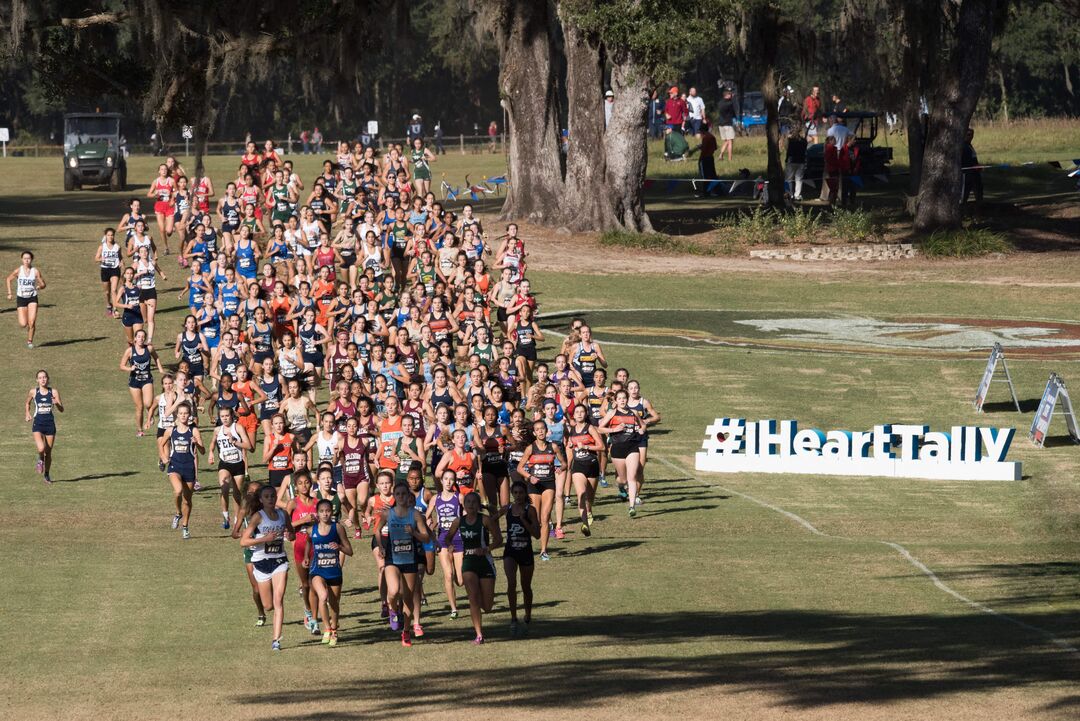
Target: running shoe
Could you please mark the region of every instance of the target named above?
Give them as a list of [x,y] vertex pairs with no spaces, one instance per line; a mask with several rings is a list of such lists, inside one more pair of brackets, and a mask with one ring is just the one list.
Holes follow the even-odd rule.
[[223,518],[222,527],[222,529],[227,530],[231,529],[230,528],[230,522],[228,517],[227,516]]
[[114,312],[112,307],[111,306],[107,306],[105,311],[105,315],[107,318],[111,318],[114,316]]
[[322,633],[322,637],[321,644],[329,644],[332,636],[331,632],[328,630]]
[[472,643],[475,645],[483,645],[484,643],[484,639],[482,635],[478,635],[473,641]]
[[361,532],[360,528],[356,528],[354,531],[353,536],[354,540],[362,539],[361,538]]
[[275,639],[272,643],[272,651],[281,651],[281,644],[279,640]]
[[541,552],[539,557],[541,561],[549,561],[550,559],[550,555],[546,552]]
[[162,461],[159,460],[158,465],[159,470],[160,472],[164,472],[166,468],[166,464]]
[[587,516],[588,522],[590,526],[594,523],[594,517],[592,512],[591,510],[587,512]]
[[181,514],[177,514],[173,516],[171,526],[172,530],[176,530],[179,526],[181,518]]
[[39,458],[35,465],[35,471],[40,474],[44,473],[44,464],[43,460]]
[[449,617],[452,621],[458,618],[458,610],[453,608],[450,612]]
[[191,537],[189,529],[186,526],[182,528],[182,539],[187,540]]
[[381,607],[381,618],[388,618],[389,614],[389,608],[387,604],[383,603]]
[[401,636],[401,642],[403,647],[412,647],[412,642],[408,630],[403,630]]
[[631,505],[628,510],[628,514],[630,518],[632,518],[636,517],[637,513],[637,511],[636,506]]
[[564,507],[568,507],[571,506],[571,499],[569,496],[565,496],[564,499]]
[[196,480],[193,485],[193,489],[194,491],[198,491],[202,490],[202,487],[200,483]]
[[618,497],[622,500],[629,500],[628,489],[624,486],[620,486],[618,492]]
[[549,538],[555,538],[556,534],[554,526],[554,524],[549,524]]
[[45,474],[44,472],[44,482],[49,485],[51,485],[52,481],[50,473],[46,472]]
[[606,479],[602,474],[599,478],[599,486],[602,488],[608,488],[609,484]]
[[311,635],[316,636],[320,635],[320,630],[318,621],[313,619],[310,627],[310,631]]
[[412,628],[412,633],[416,638],[420,638],[424,637],[424,630],[420,624],[414,624]]
[[329,647],[336,647],[338,641],[338,637],[336,632],[332,632],[328,644]]
[[33,349],[34,347],[32,342],[28,341],[27,344],[27,348],[29,349]]
[[429,603],[427,599],[426,594],[422,594],[421,599],[421,606],[425,606]]
[[136,434],[137,439],[138,438],[142,438],[145,435],[143,431],[142,430],[138,430]]
[[591,530],[588,523],[583,523],[581,526],[581,533],[586,537],[591,536]]
[[266,625],[266,615],[262,615],[257,617],[255,624],[256,627],[262,627]]
[[391,613],[389,620],[389,625],[392,631],[400,631],[402,627],[401,621],[399,615],[396,613]]
[[509,628],[511,637],[517,637],[519,634],[519,623],[515,620],[511,620]]
[[565,538],[565,533],[564,528],[560,527],[555,530],[555,538],[561,540]]

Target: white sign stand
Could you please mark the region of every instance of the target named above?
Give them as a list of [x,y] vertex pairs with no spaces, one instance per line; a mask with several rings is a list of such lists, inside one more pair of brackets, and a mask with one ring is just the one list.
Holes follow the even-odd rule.
[[[1007,383],[1017,412],[1021,412],[1021,410],[1014,387],[1000,343],[995,343],[992,350],[974,400],[974,406],[977,412],[983,412],[983,406],[991,384],[994,381]],[[995,379],[996,366],[1000,361],[1005,374],[1005,379]]]
[[1063,379],[1052,371],[1030,430],[1030,439],[1037,447],[1043,447],[1056,406],[1060,403],[1069,434],[1074,443],[1080,444],[1080,431],[1067,389]]
[[3,157],[6,158],[6,145],[10,139],[10,135],[9,128],[0,128],[0,142],[3,146]]

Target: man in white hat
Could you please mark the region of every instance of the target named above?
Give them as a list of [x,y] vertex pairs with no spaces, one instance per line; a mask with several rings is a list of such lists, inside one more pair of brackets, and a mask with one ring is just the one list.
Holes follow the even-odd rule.
[[605,92],[604,99],[605,129],[608,125],[610,121],[614,99],[614,92],[610,89]]

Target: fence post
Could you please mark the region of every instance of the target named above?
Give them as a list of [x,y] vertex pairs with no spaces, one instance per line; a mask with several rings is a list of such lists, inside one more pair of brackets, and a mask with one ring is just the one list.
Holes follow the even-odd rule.
[[35,144],[34,148],[35,150],[35,158],[38,157],[39,157],[39,148],[38,144]]
[[465,148],[464,135],[460,133],[459,138],[460,153],[465,156]]

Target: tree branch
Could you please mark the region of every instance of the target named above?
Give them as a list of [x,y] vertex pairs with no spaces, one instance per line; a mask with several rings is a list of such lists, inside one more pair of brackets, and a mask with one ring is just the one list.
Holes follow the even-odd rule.
[[71,28],[78,30],[100,25],[116,25],[122,23],[130,17],[129,11],[118,11],[116,12],[105,12],[81,18],[62,18],[60,21],[61,26]]

